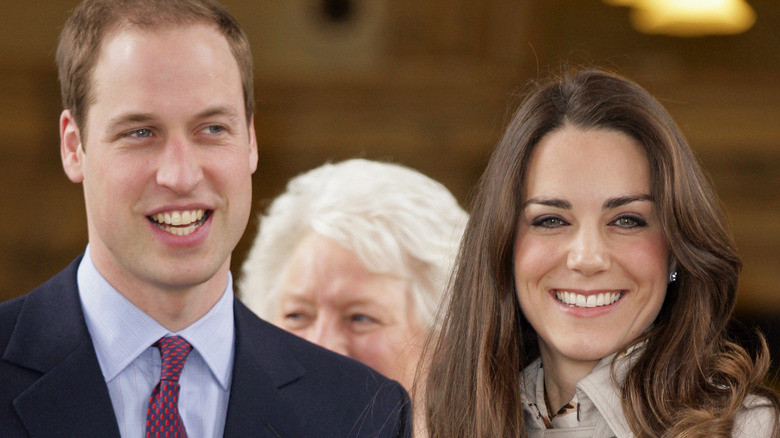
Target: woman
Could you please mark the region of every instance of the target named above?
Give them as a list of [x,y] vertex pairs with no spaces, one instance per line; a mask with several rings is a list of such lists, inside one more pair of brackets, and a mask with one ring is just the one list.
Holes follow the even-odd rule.
[[435,328],[434,318],[447,282],[468,215],[443,185],[412,169],[395,164],[353,158],[334,164],[326,164],[296,177],[289,182],[285,193],[276,198],[260,221],[258,236],[244,263],[240,291],[242,299],[258,315],[309,341],[367,364],[410,390],[425,339]]
[[585,437],[778,436],[778,397],[762,385],[769,363],[768,350],[762,336],[755,355],[728,339],[725,330],[733,310],[741,262],[712,189],[681,133],[663,107],[637,84],[603,71],[583,70],[543,84],[530,93],[510,123],[481,180],[463,242],[441,335],[430,344],[431,361],[426,388],[426,422],[431,437],[495,437],[550,436]]

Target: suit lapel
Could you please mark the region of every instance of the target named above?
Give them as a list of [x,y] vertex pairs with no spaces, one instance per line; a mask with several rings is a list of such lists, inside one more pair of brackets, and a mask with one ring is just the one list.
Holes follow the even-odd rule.
[[14,400],[14,406],[20,418],[32,437],[83,436],[120,437],[111,401],[90,340],[85,340],[73,353],[57,366],[42,376],[40,380]]
[[32,437],[71,436],[85,436],[118,437],[119,433],[110,399],[84,319],[78,295],[76,275],[80,257],[62,272],[27,296],[4,356],[5,360],[41,374],[40,378],[14,400],[14,406],[20,418]]
[[234,305],[236,332],[236,343],[234,365],[225,430],[225,438],[246,436],[275,438],[304,437],[300,429],[300,419],[295,415],[295,411],[280,397],[279,388],[300,378],[304,373],[304,369],[295,359],[284,346],[279,343],[267,328],[267,324],[256,317],[237,298]]

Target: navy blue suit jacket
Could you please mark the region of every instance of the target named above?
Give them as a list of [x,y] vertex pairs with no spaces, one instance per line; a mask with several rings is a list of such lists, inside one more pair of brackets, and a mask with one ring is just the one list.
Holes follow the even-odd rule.
[[[408,396],[399,384],[383,377],[363,364],[322,349],[259,319],[239,301],[235,300],[235,359],[224,437],[392,437],[411,436],[410,402]],[[109,395],[84,318],[78,294],[76,276],[80,256],[66,269],[28,294],[0,305],[0,437],[120,437]]]

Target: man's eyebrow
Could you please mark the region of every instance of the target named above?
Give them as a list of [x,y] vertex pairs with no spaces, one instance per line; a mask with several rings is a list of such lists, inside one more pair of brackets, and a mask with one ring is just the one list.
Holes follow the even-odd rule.
[[617,208],[629,204],[633,202],[641,201],[645,201],[654,202],[654,198],[648,194],[640,194],[634,195],[622,196],[608,199],[604,202],[603,206],[603,210],[607,210]]
[[[147,122],[155,118],[153,114],[140,112],[134,112],[130,113],[124,113],[114,117],[107,121],[109,125],[117,126],[125,123],[140,122]],[[207,117],[224,115],[230,117],[239,117],[239,114],[232,107],[224,105],[226,106],[217,106],[208,108],[197,114],[194,118],[207,118]]]
[[110,131],[125,124],[132,123],[145,123],[150,121],[154,119],[153,115],[146,113],[125,113],[114,117],[108,120],[107,125]]
[[229,106],[215,106],[207,109],[199,113],[195,117],[195,119],[200,119],[212,117],[217,116],[225,116],[232,119],[239,119],[239,115],[236,110]]

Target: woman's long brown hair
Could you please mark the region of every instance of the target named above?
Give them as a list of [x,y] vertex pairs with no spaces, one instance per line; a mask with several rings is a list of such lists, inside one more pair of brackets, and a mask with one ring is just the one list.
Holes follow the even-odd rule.
[[[537,335],[521,313],[514,288],[512,261],[526,165],[534,148],[543,136],[567,124],[580,128],[617,130],[633,137],[643,146],[650,164],[652,192],[679,277],[669,286],[665,302],[652,328],[638,341],[647,340],[641,359],[631,368],[621,388],[623,411],[633,432],[637,437],[703,437],[730,436],[735,417],[749,393],[767,398],[778,416],[780,407],[777,395],[763,384],[769,367],[768,347],[759,333],[753,353],[728,338],[726,329],[733,312],[741,263],[716,195],[682,134],[663,106],[638,85],[615,74],[597,70],[579,70],[534,87],[515,114],[491,158],[476,190],[470,220],[464,235],[440,334],[428,344],[429,368],[424,391],[426,423],[431,438],[478,437],[525,437],[525,428],[521,403],[520,371],[539,356]],[[773,436],[780,436],[776,423]]]

